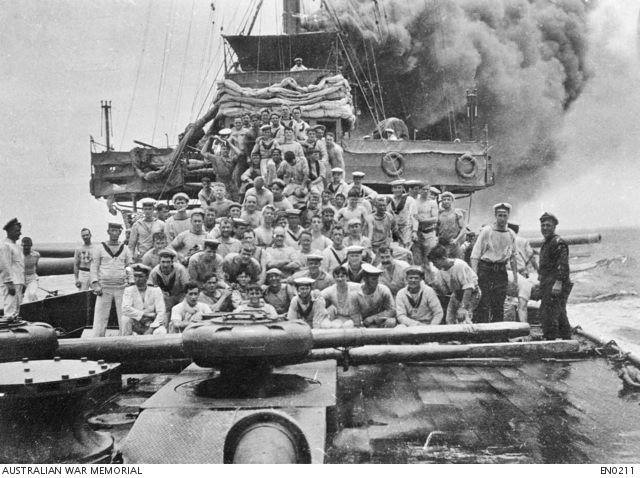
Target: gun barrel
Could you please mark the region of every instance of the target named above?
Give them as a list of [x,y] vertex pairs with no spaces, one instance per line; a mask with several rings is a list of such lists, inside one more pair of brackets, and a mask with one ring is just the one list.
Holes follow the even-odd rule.
[[431,342],[442,342],[454,340],[484,339],[489,338],[497,340],[529,335],[530,331],[529,323],[502,322],[500,323],[444,325],[387,329],[367,329],[363,328],[341,329],[312,329],[313,339],[313,348],[317,349],[337,347],[357,347],[367,345],[413,344]]
[[[579,348],[578,342],[573,340],[567,341],[551,341],[512,343],[449,345],[413,345],[391,346],[367,346],[349,351],[349,364],[354,366],[368,364],[427,361],[460,358],[482,358],[525,357],[534,358],[550,357],[578,352]],[[333,349],[321,349],[312,351],[307,361],[315,361],[334,360],[343,365],[344,357],[341,351]]]
[[[600,233],[593,233],[591,234],[587,234],[566,236],[562,236],[562,239],[569,245],[573,245],[592,244],[601,242],[602,237]],[[530,241],[531,246],[537,248],[541,247],[544,242],[544,238],[538,238],[532,239]]]
[[64,359],[79,359],[86,356],[89,360],[104,360],[110,362],[118,362],[181,359],[188,357],[183,348],[182,334],[168,334],[166,335],[122,336],[60,340],[57,355]]

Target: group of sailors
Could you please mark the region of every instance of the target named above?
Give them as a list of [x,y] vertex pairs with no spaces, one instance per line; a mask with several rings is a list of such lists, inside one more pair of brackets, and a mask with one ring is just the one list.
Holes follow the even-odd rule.
[[[204,176],[198,198],[199,208],[189,210],[190,197],[181,191],[171,198],[175,212],[170,216],[168,204],[148,198],[139,201],[143,214],[131,221],[124,244],[120,240],[124,225],[109,222],[108,240],[94,246],[90,230],[81,230],[83,244],[75,253],[74,275],[79,290],[93,289],[97,297],[93,328],[96,336],[105,336],[111,305],[115,301],[121,335],[177,332],[206,313],[259,311],[271,317],[282,315],[307,322],[313,327],[388,327],[502,321],[509,282],[517,291],[519,320],[526,321],[526,307],[534,286],[527,278],[529,273],[539,269],[540,292],[554,324],[545,329],[545,338],[567,338],[566,299],[570,291],[567,245],[560,239],[553,242],[553,251],[542,249],[540,268],[529,242],[517,235],[517,224],[508,222],[512,207],[504,202],[494,207],[495,224],[484,226],[476,238],[467,226],[464,211],[455,207],[455,195],[418,180],[396,180],[390,183],[391,196],[380,195],[362,183],[366,174],[355,170],[346,183],[342,149],[323,125],[312,127],[300,119],[300,109],[283,105],[279,111],[265,110],[235,118],[233,130],[222,130],[216,135],[205,135],[201,141],[201,157],[213,171],[212,177]],[[23,239],[22,250],[16,244],[22,229],[16,218],[5,225],[8,236],[2,250],[5,315],[17,314],[23,285],[33,284],[37,256],[28,237]],[[549,238],[555,237],[556,216],[546,215],[541,218],[554,226]]]
[[[542,299],[541,314],[546,339],[569,338],[570,333],[565,304],[571,289],[568,265],[568,246],[554,231],[559,221],[552,213],[541,216],[541,230],[545,238],[538,267],[528,241],[521,239],[509,224],[510,205],[502,202],[494,207],[495,223],[483,227],[475,241],[464,221],[464,212],[454,208],[453,194],[441,193],[420,182],[393,181],[393,197],[371,194],[361,198],[354,180],[347,193],[350,203],[338,209],[331,197],[325,206],[320,195],[313,194],[304,209],[277,206],[271,194],[261,198],[246,193],[243,205],[225,199],[223,183],[213,183],[216,199],[205,208],[187,209],[189,197],[181,192],[173,196],[174,215],[166,216],[167,206],[151,198],[141,199],[142,216],[131,225],[126,242],[120,242],[123,224],[108,223],[108,240],[94,245],[88,228],[81,231],[83,243],[75,253],[75,280],[79,290],[92,289],[97,296],[93,328],[96,337],[105,335],[113,301],[118,314],[120,335],[176,333],[211,313],[249,312],[307,322],[313,328],[394,327],[504,321],[504,306],[510,281],[520,297],[532,294],[527,272],[537,267]],[[31,241],[24,237],[21,250],[16,243],[21,234],[21,224],[15,218],[4,226],[8,236],[2,248],[5,315],[16,315],[26,277],[25,264],[32,261]]]

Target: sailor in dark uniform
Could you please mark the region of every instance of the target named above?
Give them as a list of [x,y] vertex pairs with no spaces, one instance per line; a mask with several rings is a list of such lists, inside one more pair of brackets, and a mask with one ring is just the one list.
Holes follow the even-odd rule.
[[559,221],[555,215],[545,212],[540,218],[541,232],[545,240],[540,250],[539,278],[541,293],[541,302],[539,313],[542,322],[544,338],[549,341],[558,338],[566,340],[571,339],[571,328],[567,317],[566,306],[569,295],[573,286],[569,276],[570,271],[569,264],[569,249],[567,244],[555,231]]

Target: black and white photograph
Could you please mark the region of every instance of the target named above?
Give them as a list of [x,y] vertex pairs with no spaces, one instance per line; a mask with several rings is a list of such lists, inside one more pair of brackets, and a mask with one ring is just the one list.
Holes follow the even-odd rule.
[[[559,474],[588,464],[583,473],[633,475],[640,456],[640,133],[640,2],[634,0],[38,0],[2,1],[0,11],[0,234],[0,475],[213,474],[224,464],[413,465],[415,471],[475,472],[536,471]],[[261,473],[292,473],[283,468],[262,468]]]

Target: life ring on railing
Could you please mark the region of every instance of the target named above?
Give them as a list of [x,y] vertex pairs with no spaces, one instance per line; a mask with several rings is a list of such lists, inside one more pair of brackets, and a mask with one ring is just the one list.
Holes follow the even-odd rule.
[[459,176],[463,179],[468,180],[474,179],[477,174],[479,169],[477,159],[470,153],[465,153],[456,159],[456,171]]
[[393,151],[388,153],[383,156],[381,165],[382,169],[387,176],[397,177],[401,176],[404,172],[405,167],[404,160],[403,156],[397,152]]

